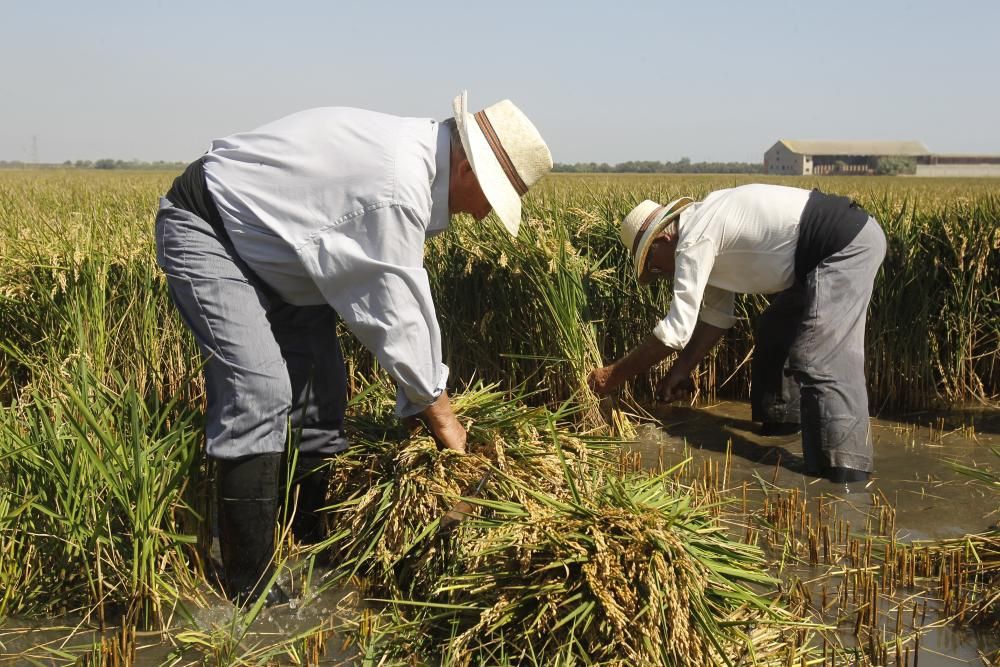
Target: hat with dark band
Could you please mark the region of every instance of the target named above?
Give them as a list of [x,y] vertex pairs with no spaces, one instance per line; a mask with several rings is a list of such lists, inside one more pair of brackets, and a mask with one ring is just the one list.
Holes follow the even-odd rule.
[[468,113],[467,92],[463,91],[453,102],[455,122],[467,157],[486,198],[508,231],[516,237],[521,219],[521,197],[553,167],[551,154],[539,132],[518,107],[508,100],[503,100],[473,114]]
[[622,242],[631,253],[633,260],[636,278],[642,282],[642,274],[647,254],[654,239],[665,227],[678,218],[681,212],[695,201],[690,197],[681,197],[664,206],[650,200],[644,200],[629,213],[622,222],[620,233]]

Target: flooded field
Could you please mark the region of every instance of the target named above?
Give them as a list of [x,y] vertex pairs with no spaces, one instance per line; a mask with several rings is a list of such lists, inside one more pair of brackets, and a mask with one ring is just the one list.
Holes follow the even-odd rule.
[[761,477],[781,488],[800,488],[808,497],[833,496],[851,498],[850,504],[862,508],[875,493],[894,506],[900,540],[940,539],[976,533],[1000,522],[1000,509],[987,488],[950,469],[948,461],[970,464],[990,463],[990,447],[1000,447],[1000,410],[959,412],[950,414],[924,413],[898,419],[871,419],[876,469],[869,484],[835,485],[823,479],[801,475],[802,453],[800,435],[761,437],[750,419],[749,403],[721,402],[706,408],[662,407],[655,414],[661,421],[661,428],[645,425],[634,447],[647,465],[655,465],[661,457],[665,465],[678,462],[689,451],[697,460],[723,461],[731,448],[731,480],[736,484]]
[[[363,609],[368,607],[354,588],[321,589],[316,586],[294,596],[289,604],[263,610],[247,625],[247,616],[211,589],[203,590],[204,597],[181,602],[172,612],[170,625],[162,631],[135,631],[122,635],[121,628],[104,632],[91,628],[83,619],[69,617],[48,622],[8,620],[0,630],[0,665],[57,665],[80,664],[95,665],[134,665],[138,667],[191,666],[204,665],[209,657],[212,664],[327,665],[357,665],[359,658],[356,648],[345,646],[346,628],[356,626]],[[212,649],[208,654],[193,649],[199,644]],[[283,577],[286,585],[291,577]],[[123,660],[122,655],[134,656]]]
[[[956,472],[948,463],[974,465],[990,461],[990,448],[1000,446],[1000,410],[970,410],[948,414],[922,413],[872,420],[876,469],[869,483],[837,484],[801,474],[802,453],[800,435],[761,437],[750,419],[749,404],[724,401],[707,407],[660,407],[654,412],[661,424],[644,424],[633,447],[646,468],[667,468],[690,457],[689,467],[700,474],[718,470],[725,479],[726,496],[744,505],[747,516],[761,512],[766,498],[785,497],[790,492],[807,507],[822,507],[830,521],[860,536],[892,532],[898,545],[956,539],[997,528],[1000,512],[994,492]],[[899,621],[904,638],[922,627],[919,646],[912,641],[904,653],[916,665],[918,646],[920,666],[980,665],[1000,647],[1000,638],[995,631],[944,623],[941,597],[936,589],[915,584],[879,600],[875,625],[889,628],[890,636]],[[789,558],[779,569],[784,581],[803,582],[814,602],[813,607],[817,620],[837,627],[836,637],[847,648],[858,642],[853,633],[856,617],[839,615],[828,600],[843,586],[845,577],[840,566],[811,565]],[[771,557],[780,564],[784,555],[772,544]],[[884,516],[891,516],[892,526],[881,525]]]

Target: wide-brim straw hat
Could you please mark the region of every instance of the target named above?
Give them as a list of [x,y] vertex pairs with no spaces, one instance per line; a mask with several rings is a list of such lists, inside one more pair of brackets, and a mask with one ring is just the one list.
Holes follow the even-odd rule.
[[648,252],[653,241],[664,228],[679,217],[682,211],[694,202],[693,198],[684,196],[665,205],[649,200],[644,200],[631,211],[622,222],[620,233],[622,242],[631,251],[636,277],[641,284],[649,283],[648,277],[644,278],[642,274]]
[[508,100],[503,100],[473,114],[468,111],[467,92],[464,91],[453,100],[454,116],[464,150],[484,194],[506,229],[513,235],[517,235],[521,219],[521,196],[553,167],[550,151],[536,128],[518,107]]

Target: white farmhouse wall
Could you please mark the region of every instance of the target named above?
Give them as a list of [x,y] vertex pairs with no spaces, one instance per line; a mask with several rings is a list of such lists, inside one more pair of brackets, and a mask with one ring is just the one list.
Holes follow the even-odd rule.
[[812,173],[812,162],[810,157],[791,152],[783,143],[778,142],[767,151],[764,156],[764,163],[765,173],[779,175],[799,175]]
[[924,165],[918,164],[916,167],[916,176],[939,177],[944,177],[948,176],[957,177],[984,177],[991,176],[995,177],[1000,176],[1000,164],[950,164]]

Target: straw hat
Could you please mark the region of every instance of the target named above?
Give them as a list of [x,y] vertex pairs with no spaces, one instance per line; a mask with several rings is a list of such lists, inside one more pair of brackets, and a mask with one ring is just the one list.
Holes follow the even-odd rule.
[[653,240],[665,227],[678,218],[681,212],[695,201],[690,197],[681,197],[664,206],[650,200],[644,200],[629,213],[622,222],[620,233],[622,242],[631,252],[637,279],[641,280],[646,257]]
[[453,102],[455,120],[464,150],[484,194],[508,231],[516,237],[521,219],[521,196],[553,167],[551,153],[536,128],[512,102],[504,100],[473,114],[468,113],[467,92],[463,91]]

